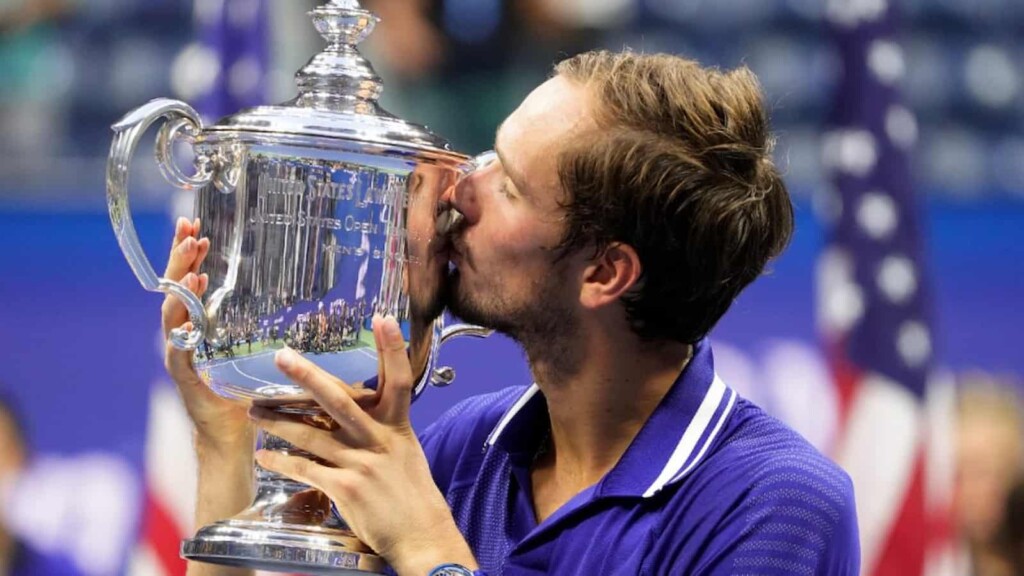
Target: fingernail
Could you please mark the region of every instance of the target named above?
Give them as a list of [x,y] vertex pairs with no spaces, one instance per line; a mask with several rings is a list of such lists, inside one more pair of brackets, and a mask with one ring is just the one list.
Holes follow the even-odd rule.
[[179,251],[183,254],[190,252],[192,250],[195,240],[190,236],[182,241],[179,247]]
[[393,339],[402,337],[401,331],[396,319],[392,316],[388,315],[382,319],[383,325],[382,327],[385,335],[389,338]]
[[195,281],[195,274],[189,271],[184,277],[182,281],[187,286],[192,287]]
[[290,348],[286,347],[278,351],[275,355],[275,360],[278,365],[279,366],[284,369],[289,369],[295,366],[298,359],[296,352]]

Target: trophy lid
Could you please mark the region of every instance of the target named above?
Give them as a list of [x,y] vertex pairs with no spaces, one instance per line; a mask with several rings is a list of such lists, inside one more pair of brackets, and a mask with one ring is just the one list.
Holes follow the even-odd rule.
[[316,29],[328,42],[327,48],[315,56],[295,75],[299,93],[294,99],[278,105],[253,107],[224,118],[208,130],[214,133],[262,133],[269,135],[331,138],[400,148],[453,154],[447,141],[424,127],[400,119],[382,109],[377,102],[383,83],[370,64],[355,47],[372,32],[380,18],[361,7],[357,0],[331,0],[309,13]]

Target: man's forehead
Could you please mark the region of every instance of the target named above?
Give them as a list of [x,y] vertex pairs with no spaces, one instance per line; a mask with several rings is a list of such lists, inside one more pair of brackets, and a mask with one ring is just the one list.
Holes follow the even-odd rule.
[[532,183],[543,188],[558,187],[556,162],[561,152],[575,136],[595,123],[589,113],[588,92],[582,85],[556,76],[530,92],[515,111],[503,122],[495,136],[495,149],[500,151],[507,171],[521,175],[520,180],[528,175]]
[[584,86],[556,75],[531,92],[515,111],[500,126],[496,135],[496,145],[509,155],[519,155],[515,148],[526,147],[526,151],[545,156],[555,153],[557,145],[565,143],[566,138],[593,125],[590,109],[588,93]]

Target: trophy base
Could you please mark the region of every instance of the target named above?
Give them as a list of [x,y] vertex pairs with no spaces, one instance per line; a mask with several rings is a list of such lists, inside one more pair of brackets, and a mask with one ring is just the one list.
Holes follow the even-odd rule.
[[383,574],[387,564],[347,530],[254,521],[226,520],[202,527],[193,538],[182,541],[181,556],[189,560],[232,566],[242,566],[261,570],[335,576],[370,576]]

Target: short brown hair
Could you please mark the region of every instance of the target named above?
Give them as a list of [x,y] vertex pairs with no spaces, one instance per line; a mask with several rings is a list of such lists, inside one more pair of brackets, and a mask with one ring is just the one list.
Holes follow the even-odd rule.
[[557,64],[555,74],[586,86],[595,98],[596,134],[588,134],[568,146],[559,159],[559,178],[565,190],[568,228],[560,248],[562,255],[587,246],[599,251],[614,241],[629,244],[638,252],[643,270],[637,286],[622,298],[633,330],[644,339],[693,343],[707,334],[746,286],[761,274],[767,262],[785,248],[792,234],[793,212],[787,189],[771,158],[773,143],[760,87],[753,73],[744,67],[725,73],[676,56],[601,52],[585,53]]

